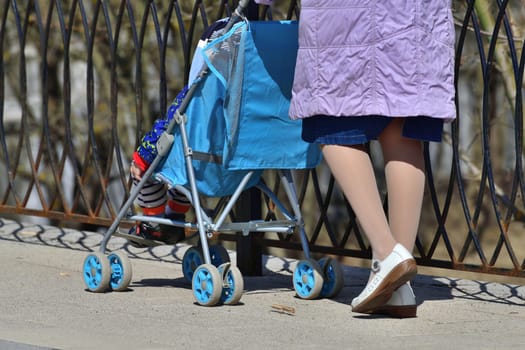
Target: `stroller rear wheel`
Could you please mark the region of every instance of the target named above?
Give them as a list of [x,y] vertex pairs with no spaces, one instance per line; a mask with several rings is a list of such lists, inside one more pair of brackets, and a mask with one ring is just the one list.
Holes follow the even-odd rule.
[[185,253],[183,257],[182,266],[183,274],[186,280],[191,283],[193,278],[194,272],[198,266],[202,265],[204,261],[203,255],[200,248],[194,247],[190,247]]
[[111,276],[111,269],[109,261],[103,253],[99,252],[89,253],[85,259],[83,265],[83,278],[86,285],[89,291],[96,292],[104,292],[108,290]]
[[113,291],[122,291],[127,289],[131,280],[132,274],[132,269],[131,265],[128,255],[120,251],[116,251],[118,252],[113,252],[108,255],[108,260],[110,264],[111,270],[111,277],[109,282],[110,286]]
[[343,271],[340,264],[335,260],[329,257],[325,257],[319,260],[319,265],[323,273],[324,281],[320,296],[327,298],[332,298],[336,296],[341,290],[343,286],[344,282],[344,276]]
[[218,267],[223,264],[226,263],[230,262],[230,257],[225,247],[219,244],[214,244],[216,245],[210,245],[209,248],[211,262],[214,266]]
[[323,274],[319,265],[314,259],[307,259],[299,261],[293,273],[293,284],[298,296],[304,299],[316,299],[320,294],[324,283]]

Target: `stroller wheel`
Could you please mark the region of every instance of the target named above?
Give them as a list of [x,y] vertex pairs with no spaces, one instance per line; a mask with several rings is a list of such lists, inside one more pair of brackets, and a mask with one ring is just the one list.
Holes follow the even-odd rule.
[[318,263],[312,259],[307,259],[299,261],[293,273],[293,280],[294,288],[298,296],[304,299],[314,299],[319,296],[323,286],[323,275]]
[[110,286],[113,291],[122,291],[127,289],[131,280],[132,274],[132,270],[128,255],[120,251],[109,253],[108,258],[111,269],[111,277],[109,283]]
[[220,301],[222,293],[222,279],[217,267],[210,264],[203,264],[194,271],[192,282],[192,288],[195,299],[200,305],[207,306],[214,306]]
[[224,283],[223,284],[221,299],[222,302],[227,305],[231,305],[238,304],[242,296],[244,288],[244,283],[242,275],[239,269],[235,266],[232,266],[229,262],[219,266],[218,269],[222,277]]
[[85,258],[83,265],[83,278],[86,285],[89,291],[96,292],[106,292],[109,288],[109,283],[111,276],[111,268],[109,262],[107,258],[103,253],[99,252],[91,253]]
[[183,274],[186,280],[191,283],[192,282],[193,274],[197,267],[203,264],[204,260],[203,256],[200,249],[196,247],[191,247],[184,253],[182,264]]
[[323,273],[324,281],[322,289],[320,295],[322,297],[331,298],[336,296],[341,290],[343,286],[344,282],[344,276],[343,271],[339,263],[335,260],[329,257],[325,257],[319,260],[319,265]]
[[226,249],[222,245],[216,244],[217,245],[213,245],[209,246],[209,252],[210,254],[211,262],[214,266],[218,267],[223,264],[226,263],[230,262],[230,258],[228,253]]

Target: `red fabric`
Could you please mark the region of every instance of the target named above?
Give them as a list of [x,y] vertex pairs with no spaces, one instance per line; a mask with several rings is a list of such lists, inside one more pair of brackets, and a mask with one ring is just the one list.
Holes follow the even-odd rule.
[[191,205],[185,204],[183,204],[174,200],[168,200],[168,205],[171,210],[176,213],[185,213],[189,210],[190,206]]
[[145,207],[141,208],[142,211],[144,215],[149,216],[161,216],[165,211],[165,206],[163,205],[158,207],[152,208],[147,208]]
[[133,161],[134,161],[136,166],[143,171],[146,171],[149,166],[149,164],[144,161],[136,151],[133,154]]

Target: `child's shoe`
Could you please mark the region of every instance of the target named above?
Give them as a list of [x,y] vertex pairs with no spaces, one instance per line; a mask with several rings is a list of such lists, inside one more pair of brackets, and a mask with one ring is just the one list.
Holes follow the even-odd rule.
[[[163,237],[162,241],[170,245],[172,245],[182,241],[185,239],[185,229],[182,227],[170,225],[163,224],[159,224],[160,230]],[[180,213],[169,213],[171,214],[166,214],[165,218],[169,219],[173,221],[180,221],[185,222],[185,215]]]
[[[139,222],[129,230],[128,234],[147,240],[154,241],[159,241],[169,245],[175,244],[185,239],[185,231],[183,227],[162,224],[158,224],[153,222]],[[166,217],[171,220],[184,221],[184,214],[172,214]],[[147,247],[148,245],[139,243],[130,239],[130,244],[139,248]]]
[[[137,222],[137,224],[131,228],[128,232],[128,234],[146,240],[161,241],[162,233],[159,225],[155,223],[147,222]],[[147,247],[149,245],[139,243],[139,242],[133,240],[129,240],[129,243],[133,246],[139,248]]]

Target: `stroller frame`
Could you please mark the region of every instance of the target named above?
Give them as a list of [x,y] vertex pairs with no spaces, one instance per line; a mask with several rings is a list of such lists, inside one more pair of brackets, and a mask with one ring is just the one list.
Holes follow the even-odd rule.
[[[283,187],[292,210],[291,214],[272,190],[261,181],[254,186],[263,192],[276,206],[285,219],[269,221],[259,220],[252,220],[244,222],[225,222],[228,216],[255,172],[250,170],[245,174],[226,204],[221,210],[216,220],[212,219],[202,207],[193,166],[193,151],[189,144],[186,126],[187,119],[186,110],[199,84],[209,72],[209,68],[205,64],[197,77],[190,85],[187,93],[178,109],[157,143],[158,154],[148,168],[137,185],[133,187],[128,198],[123,205],[101,241],[99,251],[89,254],[84,261],[83,270],[84,280],[89,291],[98,292],[126,290],[131,280],[131,265],[127,256],[120,251],[110,252],[106,258],[107,243],[118,229],[120,222],[125,218],[135,221],[151,222],[198,231],[200,250],[193,247],[188,250],[183,259],[183,270],[185,278],[191,282],[194,296],[199,305],[210,306],[218,304],[237,304],[242,296],[244,284],[240,270],[230,263],[228,255],[224,248],[212,256],[208,240],[215,233],[241,233],[246,237],[251,232],[270,232],[291,234],[298,230],[305,259],[299,261],[293,275],[293,284],[298,296],[305,299],[314,299],[320,297],[334,297],[343,286],[343,272],[337,261],[330,258],[323,258],[318,262],[310,258],[310,250],[293,178],[292,171],[288,169],[277,169]],[[173,186],[186,196],[194,210],[197,223],[192,223],[141,215],[135,215],[131,212],[135,201],[144,185],[154,176],[154,172],[169,152],[174,142],[173,129],[179,127],[189,185],[189,189],[180,185]],[[241,0],[237,8],[225,28],[225,32],[232,28],[235,23],[244,19],[243,14],[249,0]]]

